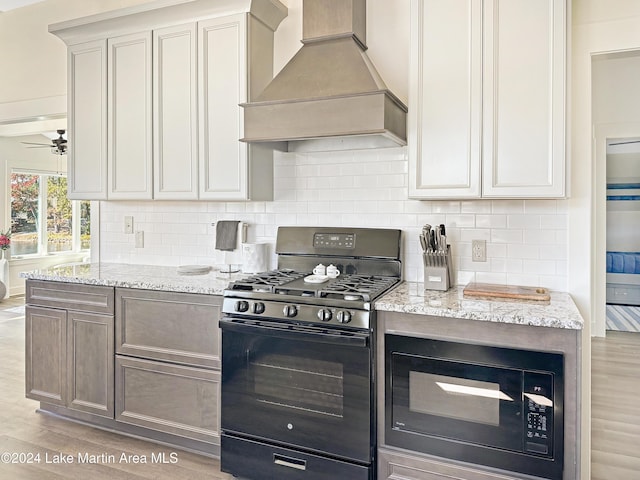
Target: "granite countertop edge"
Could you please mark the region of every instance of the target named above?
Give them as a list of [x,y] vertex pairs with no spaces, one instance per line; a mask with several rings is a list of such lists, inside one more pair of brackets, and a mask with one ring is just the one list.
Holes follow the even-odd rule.
[[[464,286],[454,286],[445,292],[425,290],[423,284],[416,282],[403,282],[374,302],[374,309],[382,311],[512,324],[582,330],[585,322],[568,293],[552,291],[550,302],[471,298],[466,298],[463,293]],[[247,275],[222,273],[214,268],[206,275],[179,275],[177,267],[110,263],[74,263],[20,273],[21,277],[26,279],[103,286],[213,295],[222,295],[228,284]]]

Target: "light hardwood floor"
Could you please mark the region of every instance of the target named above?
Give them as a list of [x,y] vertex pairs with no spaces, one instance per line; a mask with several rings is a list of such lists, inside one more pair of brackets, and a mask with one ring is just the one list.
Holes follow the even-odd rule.
[[640,480],[640,333],[618,332],[607,332],[606,338],[593,338],[592,346],[592,480]]
[[[78,424],[41,413],[35,413],[40,403],[24,398],[24,318],[22,313],[10,309],[24,305],[24,297],[7,299],[0,304],[0,480],[61,480],[65,479],[92,480],[140,480],[144,479],[199,480],[217,480],[234,478],[220,472],[219,462],[214,459]],[[151,463],[153,454],[158,458],[159,453],[164,453],[166,460],[178,459],[176,463]],[[72,464],[45,462],[59,460],[68,455],[74,460]],[[3,455],[12,454],[19,463],[7,463]],[[92,463],[78,464],[79,455],[87,458]],[[123,453],[131,462],[120,461]],[[144,458],[148,460],[146,464],[140,462]],[[39,464],[35,461],[39,453]]]
[[[127,479],[216,480],[233,478],[220,472],[217,460],[81,425],[44,414],[35,413],[39,403],[24,398],[24,318],[20,312],[10,310],[25,304],[22,296],[0,302],[0,454],[40,454],[40,463],[23,464],[7,464],[0,461],[0,480],[26,480],[71,479],[112,480]],[[592,342],[592,480],[640,480],[640,333],[608,332],[605,339],[595,338]],[[120,461],[121,454],[145,456],[149,462],[152,454],[164,453],[168,459],[174,451],[178,460],[176,464],[141,463]],[[77,464],[78,454],[103,455],[105,460],[92,464]],[[62,454],[73,456],[75,464],[44,463],[46,459],[53,460]],[[114,455],[115,461],[110,463],[108,455]]]

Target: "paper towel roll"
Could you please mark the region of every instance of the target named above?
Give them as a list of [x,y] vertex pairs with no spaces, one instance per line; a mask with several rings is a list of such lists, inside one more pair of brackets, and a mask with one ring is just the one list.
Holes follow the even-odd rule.
[[242,271],[245,273],[260,273],[268,270],[268,243],[243,243],[241,247],[243,264]]

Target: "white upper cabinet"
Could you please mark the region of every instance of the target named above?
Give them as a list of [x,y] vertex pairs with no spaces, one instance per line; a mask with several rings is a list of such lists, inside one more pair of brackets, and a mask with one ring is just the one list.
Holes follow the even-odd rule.
[[75,95],[68,95],[68,128],[69,132],[68,167],[68,195],[70,199],[89,199],[102,200],[107,199],[107,47],[105,39],[70,46],[68,50],[68,75],[69,91],[73,91]]
[[161,0],[52,25],[48,29],[68,44],[69,80],[68,86],[70,155],[69,172],[71,198],[93,200],[169,199],[174,200],[268,200],[273,198],[273,151],[245,145],[238,140],[243,137],[242,103],[259,93],[273,76],[273,33],[288,11],[279,0],[174,0]]
[[200,198],[209,198],[242,199],[247,197],[247,145],[237,141],[242,132],[241,110],[238,105],[246,101],[247,94],[246,53],[246,27],[244,15],[233,16],[199,22],[199,69],[201,106],[200,113]]
[[566,35],[566,0],[412,0],[411,53],[409,127],[409,195],[414,198],[556,198],[565,196]]
[[108,173],[108,199],[153,199],[152,178],[152,146],[151,31],[108,39]]
[[154,199],[198,199],[197,117],[198,113],[197,92],[197,36],[195,23],[154,30],[153,35],[153,59],[154,73],[153,77],[154,145]]

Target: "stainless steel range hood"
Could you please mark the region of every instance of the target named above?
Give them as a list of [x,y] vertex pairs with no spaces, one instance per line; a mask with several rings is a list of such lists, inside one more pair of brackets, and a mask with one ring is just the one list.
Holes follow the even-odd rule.
[[406,145],[406,118],[407,108],[386,86],[366,54],[366,0],[303,0],[303,46],[282,70],[255,100],[241,105],[244,109],[244,142],[265,144],[282,151],[318,151],[384,147]]

